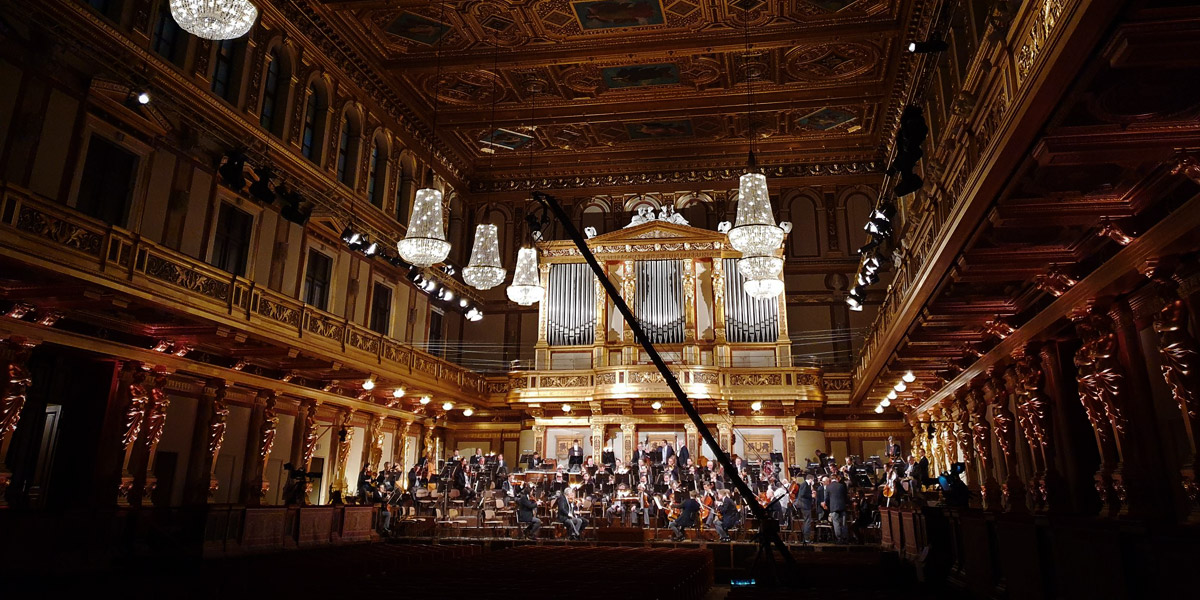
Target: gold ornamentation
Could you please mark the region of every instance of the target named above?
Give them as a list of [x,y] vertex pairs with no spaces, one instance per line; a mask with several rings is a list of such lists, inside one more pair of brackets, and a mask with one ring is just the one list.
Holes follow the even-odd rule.
[[753,373],[751,374],[733,374],[729,376],[729,382],[731,386],[775,386],[782,385],[782,376],[777,373]]
[[16,227],[21,230],[34,234],[63,246],[71,248],[93,256],[100,256],[103,243],[103,236],[66,221],[45,214],[27,206],[22,206],[17,220]]
[[195,270],[185,265],[177,264],[151,253],[146,258],[146,274],[161,281],[192,291],[221,302],[227,302],[230,296],[231,286],[229,282],[214,279]]
[[586,387],[590,385],[589,376],[583,375],[576,375],[572,376],[544,376],[540,378],[539,383],[540,387],[549,388]]

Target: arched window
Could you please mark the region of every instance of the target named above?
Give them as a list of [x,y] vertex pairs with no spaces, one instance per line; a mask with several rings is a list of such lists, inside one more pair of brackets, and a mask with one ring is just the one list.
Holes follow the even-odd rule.
[[182,66],[187,50],[188,36],[179,26],[171,14],[167,1],[163,0],[160,4],[151,42],[151,46],[156,53],[178,66]]
[[381,140],[377,139],[372,145],[369,165],[367,194],[369,202],[382,210],[386,184],[387,156]]
[[397,187],[396,218],[398,222],[406,222],[410,206],[415,196],[416,187],[415,182],[417,168],[415,160],[407,154],[401,157],[400,170],[400,181]]
[[791,221],[793,225],[793,230],[789,237],[789,255],[796,257],[816,257],[820,255],[820,229],[816,206],[812,199],[803,195],[796,195],[789,203]]
[[233,104],[237,104],[242,69],[245,53],[246,43],[244,38],[219,41],[214,44],[213,68],[211,76],[211,90],[218,96]]
[[351,118],[350,112],[343,114],[338,150],[337,163],[337,179],[347,186],[353,188],[355,182],[356,170],[354,166],[358,159],[358,144],[359,134],[355,120]]
[[854,252],[867,240],[868,236],[863,229],[871,213],[873,205],[872,199],[862,193],[855,193],[845,200],[845,217],[849,251]]
[[327,109],[327,103],[320,87],[314,82],[308,86],[308,96],[304,116],[304,126],[302,138],[302,152],[304,156],[314,163],[320,164],[323,144]]
[[262,95],[262,103],[260,115],[260,124],[276,136],[283,136],[288,85],[291,75],[278,49],[273,49],[269,55]]
[[88,4],[104,16],[115,21],[119,21],[120,19],[123,6],[123,0],[86,0],[87,5]]

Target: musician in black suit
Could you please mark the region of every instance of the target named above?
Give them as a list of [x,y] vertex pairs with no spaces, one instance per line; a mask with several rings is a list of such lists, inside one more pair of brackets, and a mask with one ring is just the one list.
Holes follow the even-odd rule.
[[526,460],[526,464],[528,469],[537,469],[542,467],[543,461],[538,452],[535,452],[531,455],[527,456]]
[[482,453],[482,448],[477,448],[475,454],[470,457],[470,465],[475,466],[477,465],[482,467],[485,461],[485,457]]
[[727,489],[722,489],[717,493],[720,500],[717,510],[719,514],[719,520],[714,520],[713,525],[719,537],[721,542],[730,542],[729,530],[738,525],[741,519],[741,514]]
[[686,446],[686,442],[680,445],[677,455],[677,463],[686,467],[690,458],[690,452]]
[[675,452],[669,441],[664,439],[663,442],[661,459],[663,465],[667,464],[670,458],[675,455]]
[[847,488],[838,475],[834,475],[832,481],[825,486],[825,507],[829,512],[835,538],[838,543],[846,543],[848,539],[848,532],[846,528],[846,513],[849,508],[849,498]]
[[616,469],[616,456],[610,442],[602,449],[601,458],[601,463],[606,466],[608,470],[613,471]]
[[572,503],[574,498],[574,494],[572,490],[568,488],[558,496],[557,502],[558,520],[565,525],[571,541],[580,539],[580,534],[583,521],[575,513]]
[[579,440],[574,440],[572,445],[568,452],[568,468],[571,469],[582,466],[583,462],[583,450],[580,444]]
[[814,499],[815,493],[815,476],[810,473],[806,475],[805,480],[799,483],[796,499],[794,507],[800,514],[803,520],[802,535],[803,543],[812,543],[812,528]]
[[895,441],[892,436],[888,436],[885,448],[885,456],[892,458],[900,458],[902,452],[900,443]]
[[527,523],[528,525],[523,533],[525,538],[532,539],[536,539],[537,532],[541,526],[541,520],[535,514],[538,503],[531,498],[532,492],[532,487],[525,487],[521,492],[517,499],[517,519],[518,523]]
[[917,450],[919,459],[917,463],[917,468],[913,478],[918,482],[919,485],[929,485],[933,482],[929,476],[929,462],[924,447]]
[[639,469],[645,454],[644,446],[642,443],[638,443],[632,458],[631,468],[636,471]]
[[829,476],[822,476],[816,488],[816,503],[815,507],[816,513],[816,520],[821,521],[825,520],[827,515],[826,500],[826,487],[830,481]]
[[693,490],[684,501],[680,504],[681,512],[678,518],[668,526],[674,534],[672,540],[677,542],[687,539],[684,530],[695,525],[697,516],[700,510],[700,504],[696,499],[697,493]]

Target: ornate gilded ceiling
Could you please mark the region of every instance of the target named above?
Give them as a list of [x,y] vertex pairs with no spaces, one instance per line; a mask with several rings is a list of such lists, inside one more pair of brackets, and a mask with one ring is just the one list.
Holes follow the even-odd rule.
[[736,168],[745,164],[749,135],[754,135],[760,164],[785,168],[818,163],[845,165],[878,162],[884,132],[906,82],[907,53],[902,51],[920,17],[921,0],[430,0],[356,1],[314,0],[314,9],[381,69],[424,118],[432,119],[435,97],[438,101],[438,139],[463,159],[476,182],[533,178],[584,177],[683,170]]

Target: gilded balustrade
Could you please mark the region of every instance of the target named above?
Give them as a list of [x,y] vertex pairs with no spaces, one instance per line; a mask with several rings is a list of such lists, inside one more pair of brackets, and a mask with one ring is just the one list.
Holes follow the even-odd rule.
[[18,235],[6,235],[0,251],[74,278],[90,281],[155,304],[171,304],[201,318],[246,330],[288,346],[302,345],[309,352],[324,354],[338,362],[353,361],[384,379],[401,380],[429,388],[431,392],[477,402],[485,393],[485,377],[340,317],[211,266],[185,254],[147,240],[118,227],[111,226],[13,186],[0,187],[0,226]]

